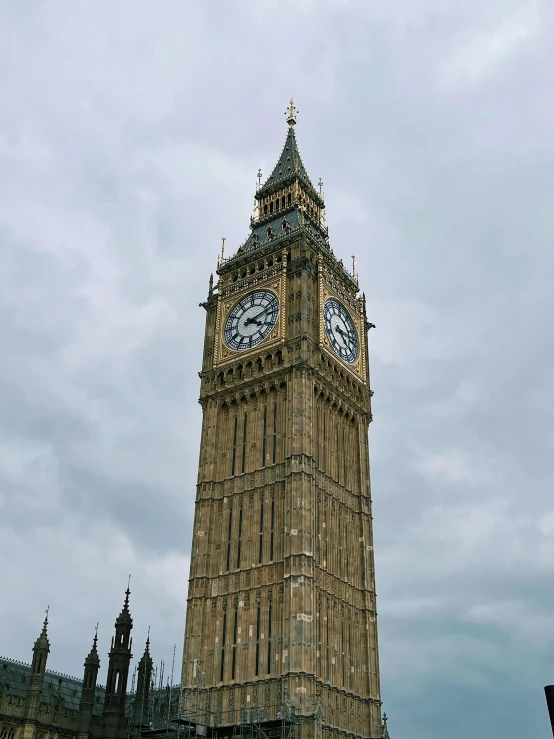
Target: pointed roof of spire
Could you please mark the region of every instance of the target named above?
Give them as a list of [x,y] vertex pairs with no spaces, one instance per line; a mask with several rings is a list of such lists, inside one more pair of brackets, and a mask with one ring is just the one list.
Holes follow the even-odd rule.
[[291,98],[289,109],[286,111],[288,127],[287,135],[281,155],[271,174],[264,183],[258,190],[256,194],[257,198],[264,195],[273,190],[278,186],[284,185],[287,180],[298,176],[310,190],[317,196],[317,192],[305,168],[300,155],[294,129],[297,111]]
[[45,618],[43,624],[42,630],[34,645],[33,650],[41,649],[49,652],[50,646],[47,633],[49,605],[46,610]]
[[153,661],[149,651],[150,645],[150,638],[149,640],[150,626],[148,630],[148,635],[143,656],[139,662],[139,666],[146,666],[148,663],[151,667],[153,665]]
[[128,624],[132,625],[132,618],[129,609],[130,584],[130,583],[130,574],[127,588],[125,592],[125,597],[124,604],[122,610],[120,614],[116,620],[116,625],[123,624]]
[[98,638],[97,634],[98,630],[98,624],[96,624],[94,637],[92,647],[85,661],[85,665],[94,665],[99,666],[100,662],[99,656],[97,650],[97,642]]

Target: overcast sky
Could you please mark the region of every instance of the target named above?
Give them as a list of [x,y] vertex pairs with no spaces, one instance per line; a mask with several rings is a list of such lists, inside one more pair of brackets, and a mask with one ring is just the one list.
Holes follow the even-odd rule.
[[0,9],[0,654],[29,662],[46,606],[50,605],[50,668],[79,676],[98,620],[104,683],[109,641],[130,572],[135,654],[139,656],[150,623],[153,658],[169,672],[176,643],[175,683],[179,680],[201,415],[197,403],[204,323],[203,301],[222,235],[233,252],[247,235],[258,168],[269,175],[287,135],[284,111],[292,94],[299,109],[297,138],[311,180],[323,177],[331,246],[346,263],[354,252],[369,308],[374,421],[370,428],[383,701],[393,739],[548,738],[550,733],[542,688],[554,680],[553,316],[554,138],[554,7],[551,0],[164,0],[2,1]]

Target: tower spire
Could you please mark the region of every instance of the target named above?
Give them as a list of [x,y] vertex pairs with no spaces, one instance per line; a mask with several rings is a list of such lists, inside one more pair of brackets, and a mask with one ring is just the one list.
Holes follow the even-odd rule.
[[104,724],[103,735],[106,739],[116,739],[125,720],[125,702],[130,661],[132,657],[131,651],[132,647],[131,631],[133,627],[133,621],[129,610],[130,576],[126,592],[123,608],[115,622],[115,635],[112,639],[111,649],[109,655],[109,659],[103,715]]
[[80,699],[79,714],[80,728],[81,732],[86,733],[90,731],[98,673],[100,664],[99,656],[97,651],[98,629],[98,622],[95,628],[95,632],[91,649],[84,663],[84,670],[81,697]]
[[48,621],[49,610],[49,606],[48,606],[45,613],[45,617],[43,622],[43,626],[40,634],[35,643],[34,651],[39,650],[45,650],[48,654],[50,646],[47,633]]
[[144,653],[137,667],[137,679],[132,722],[136,725],[142,725],[149,722],[149,697],[150,685],[152,677],[153,663],[150,653],[150,627],[148,627],[148,633]]
[[33,718],[38,710],[47,660],[50,649],[50,645],[47,633],[49,607],[47,607],[45,616],[41,632],[35,642],[33,649],[33,656],[31,668],[31,672],[27,686],[26,697],[27,715]]

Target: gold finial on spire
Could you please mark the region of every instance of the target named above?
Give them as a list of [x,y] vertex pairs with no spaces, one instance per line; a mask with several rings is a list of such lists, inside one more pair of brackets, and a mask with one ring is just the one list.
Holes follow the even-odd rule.
[[257,177],[257,181],[258,179],[256,190],[258,190],[261,186],[262,173],[261,168],[258,170]]
[[224,237],[222,237],[221,246],[221,254],[222,255],[218,256],[218,263],[222,263],[224,258],[224,253],[226,238]]
[[355,273],[356,260],[354,255],[351,256],[352,268],[352,274],[354,277]]
[[296,116],[298,111],[294,105],[293,99],[291,97],[290,104],[288,109],[284,114],[288,116],[286,121],[291,129],[296,123]]

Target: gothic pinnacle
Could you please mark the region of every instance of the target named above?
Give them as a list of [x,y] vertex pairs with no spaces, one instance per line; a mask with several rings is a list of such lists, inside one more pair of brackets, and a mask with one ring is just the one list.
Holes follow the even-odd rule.
[[47,633],[48,621],[49,609],[48,605],[46,612],[41,632],[35,643],[34,649],[45,649],[49,652],[49,642]]

